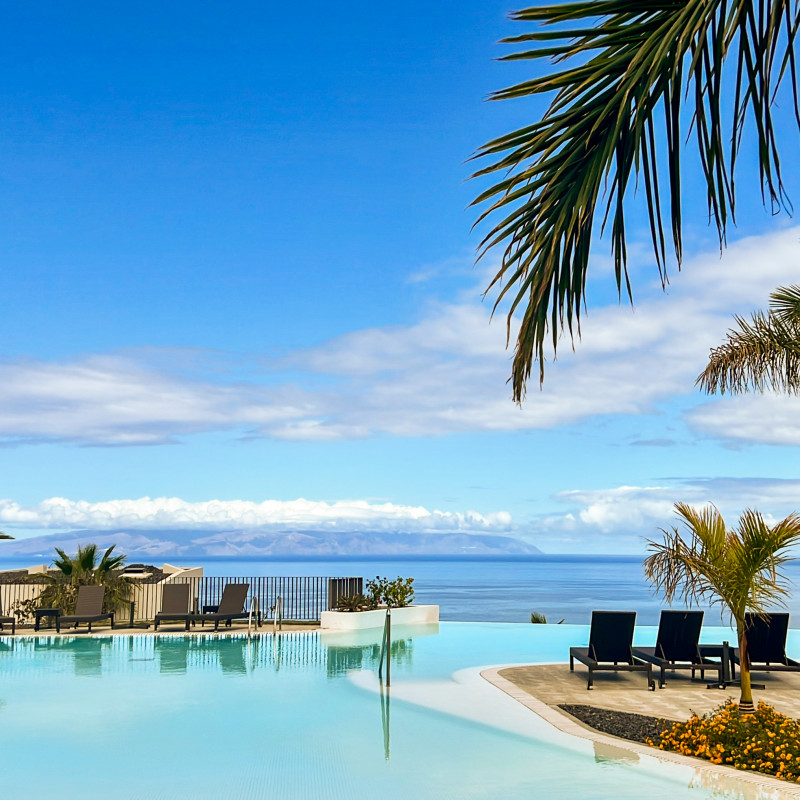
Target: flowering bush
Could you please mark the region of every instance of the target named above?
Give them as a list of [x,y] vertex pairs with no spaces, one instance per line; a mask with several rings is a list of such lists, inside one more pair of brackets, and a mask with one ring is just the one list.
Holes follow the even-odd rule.
[[743,770],[752,770],[773,775],[786,780],[800,781],[800,722],[782,714],[761,701],[753,715],[740,715],[738,705],[730,699],[718,708],[700,717],[695,714],[687,722],[677,723],[662,733],[658,741],[648,739],[648,743],[661,749],[704,758],[716,764],[727,764]]
[[414,598],[413,578],[406,578],[398,577],[394,581],[376,576],[375,580],[367,581],[366,586],[368,592],[367,596],[371,608],[376,608],[380,603],[390,607],[399,608],[410,605]]

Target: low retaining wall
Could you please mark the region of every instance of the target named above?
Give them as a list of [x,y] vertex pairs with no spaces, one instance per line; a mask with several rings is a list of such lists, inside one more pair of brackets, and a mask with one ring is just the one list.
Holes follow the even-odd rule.
[[[320,624],[321,629],[349,631],[384,627],[386,615],[386,608],[380,608],[375,610],[355,612],[325,611],[321,613]],[[391,616],[394,625],[405,625],[439,623],[439,605],[414,605],[402,608],[392,608]]]

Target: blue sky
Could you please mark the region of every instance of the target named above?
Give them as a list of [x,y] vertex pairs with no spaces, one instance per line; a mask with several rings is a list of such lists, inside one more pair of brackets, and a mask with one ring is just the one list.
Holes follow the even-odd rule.
[[[511,533],[551,552],[635,552],[670,519],[673,501],[714,502],[731,515],[749,505],[778,518],[797,508],[800,409],[795,398],[706,398],[692,387],[709,351],[730,325],[731,316],[765,306],[772,287],[796,281],[800,233],[789,216],[765,213],[747,167],[741,171],[739,221],[722,260],[705,219],[701,187],[687,159],[686,265],[662,294],[648,249],[645,219],[634,214],[631,232],[636,306],[618,302],[605,240],[596,243],[583,339],[572,354],[566,341],[541,391],[533,384],[523,410],[511,404],[502,317],[489,324],[490,301],[481,297],[494,261],[475,267],[472,199],[479,189],[467,160],[485,140],[533,120],[543,109],[538,103],[485,103],[486,94],[524,77],[529,66],[498,63],[500,37],[520,32],[505,2],[416,3],[385,9],[366,4],[164,3],[2,4],[0,60],[0,260],[4,267],[0,373],[0,526],[19,537],[72,528],[114,529],[360,526],[388,529]],[[785,169],[791,196],[798,200],[796,142],[786,115]]]

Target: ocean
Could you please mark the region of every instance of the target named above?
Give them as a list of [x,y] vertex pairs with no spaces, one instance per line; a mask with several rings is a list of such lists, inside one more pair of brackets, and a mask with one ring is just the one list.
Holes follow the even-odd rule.
[[[189,566],[203,566],[206,576],[246,577],[251,576],[305,576],[414,578],[415,602],[439,604],[441,620],[455,621],[529,622],[531,611],[543,612],[549,622],[588,624],[592,609],[637,610],[637,624],[655,625],[665,604],[662,597],[655,595],[643,576],[641,556],[536,555],[505,557],[401,557],[236,559],[217,557],[174,559],[174,563]],[[784,569],[792,584],[792,593],[786,602],[795,626],[800,624],[800,562],[791,562]],[[29,566],[30,560],[0,559],[0,570]],[[707,611],[707,624],[721,624],[720,610],[716,607]],[[685,607],[678,601],[674,607]]]

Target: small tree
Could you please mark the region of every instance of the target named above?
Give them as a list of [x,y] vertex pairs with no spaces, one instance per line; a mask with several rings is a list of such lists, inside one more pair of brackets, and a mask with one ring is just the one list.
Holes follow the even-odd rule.
[[648,541],[648,549],[653,552],[644,561],[645,577],[658,589],[662,590],[668,603],[678,594],[689,603],[721,605],[728,611],[736,626],[741,668],[741,694],[739,706],[741,712],[751,714],[754,710],[751,687],[745,615],[747,611],[766,616],[769,605],[784,604],[784,597],[788,594],[787,581],[778,569],[791,558],[787,553],[788,548],[800,540],[800,516],[792,514],[771,527],[766,524],[760,513],[748,509],[741,516],[738,527],[728,530],[719,511],[713,506],[698,510],[684,503],[677,503],[675,509],[689,535],[688,541],[675,526],[671,531],[662,529],[664,542]]
[[98,562],[98,549],[96,544],[79,546],[75,556],[69,556],[61,549],[55,548],[58,557],[52,562],[58,571],[58,575],[36,575],[29,578],[35,582],[44,582],[48,584],[39,596],[39,607],[56,607],[69,614],[73,610],[77,594],[77,588],[82,585],[101,585],[105,587],[104,608],[108,611],[116,611],[130,601],[132,581],[120,574],[126,558],[124,555],[112,555],[115,545],[109,546]]

